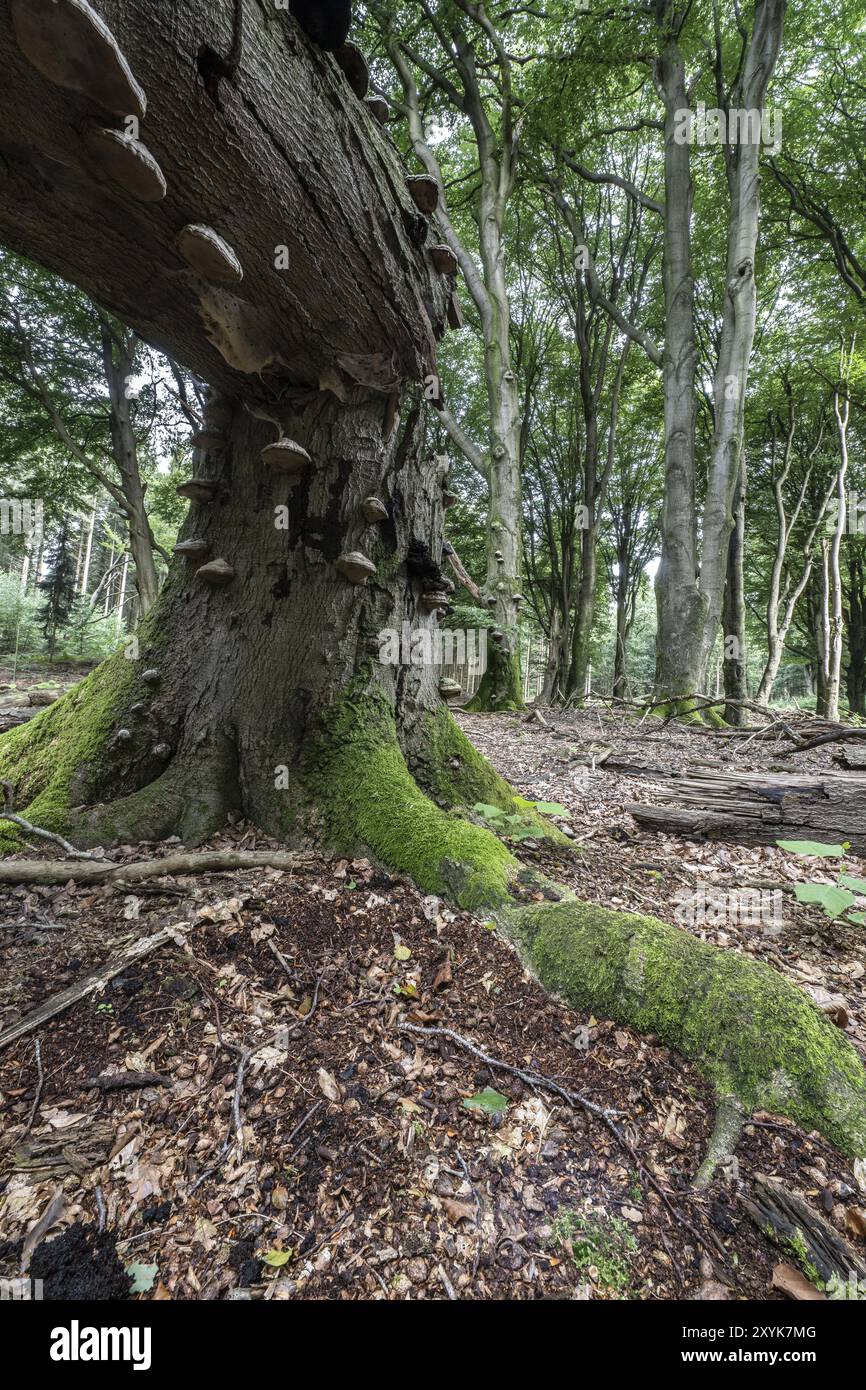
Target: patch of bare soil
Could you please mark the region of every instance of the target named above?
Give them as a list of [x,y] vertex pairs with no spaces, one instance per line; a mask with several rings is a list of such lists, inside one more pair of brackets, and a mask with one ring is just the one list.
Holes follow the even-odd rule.
[[[864,1200],[850,1165],[823,1141],[774,1116],[756,1116],[738,1148],[739,1166],[698,1197],[689,1190],[712,1128],[713,1097],[693,1068],[652,1039],[564,1007],[529,980],[509,946],[478,919],[451,910],[367,862],[322,861],[302,871],[257,870],[142,883],[134,893],[90,886],[5,888],[0,899],[0,1029],[146,935],[176,927],[165,946],[0,1053],[0,1276],[17,1275],[27,1234],[55,1201],[54,1218],[41,1236],[93,1243],[106,1234],[142,1299],[376,1299],[769,1298],[779,1254],[748,1218],[741,1202],[755,1172],[783,1176],[845,1231]],[[580,857],[555,869],[588,898],[673,919],[674,891],[703,874],[731,875],[740,864],[783,877],[779,852],[684,844],[640,834],[626,813],[629,798],[647,789],[599,771],[577,790],[571,750],[602,736],[593,716],[562,715],[555,728],[460,715],[464,728],[525,795],[568,805]],[[700,933],[732,949],[755,950],[806,985],[806,966],[845,995],[851,1037],[863,1039],[860,979],[840,970],[863,953],[796,906],[781,938],[740,926]],[[402,1023],[450,1029],[491,1057],[544,1076],[615,1112],[632,1154],[600,1120],[549,1090],[487,1065],[448,1038],[401,1032]],[[264,848],[268,842],[241,826],[221,837],[220,847]],[[168,844],[112,851],[117,862],[176,849]],[[51,1266],[52,1250],[37,1240],[33,1269]],[[519,852],[535,863],[544,855],[524,845]]]

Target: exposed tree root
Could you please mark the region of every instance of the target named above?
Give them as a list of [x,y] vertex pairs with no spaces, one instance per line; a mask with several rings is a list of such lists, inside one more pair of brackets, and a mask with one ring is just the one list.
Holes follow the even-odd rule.
[[730,1163],[733,1158],[747,1116],[743,1106],[735,1095],[721,1097],[717,1110],[714,1127],[709,1143],[706,1155],[695,1178],[693,1186],[698,1190],[704,1189],[710,1185],[718,1168]]
[[712,1083],[719,1097],[735,1096],[747,1111],[763,1108],[786,1115],[808,1128],[817,1128],[842,1151],[853,1157],[866,1156],[866,1071],[855,1049],[799,988],[769,966],[739,953],[707,945],[683,930],[650,917],[621,913],[574,901],[510,910],[500,914],[504,927],[541,983],[573,1004],[653,1035],[693,1061]]

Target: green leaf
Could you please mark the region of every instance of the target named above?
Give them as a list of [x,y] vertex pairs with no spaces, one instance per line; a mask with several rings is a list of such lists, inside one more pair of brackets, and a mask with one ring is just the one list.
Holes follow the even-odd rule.
[[846,889],[834,885],[816,884],[796,884],[795,889],[795,895],[798,901],[806,903],[817,903],[821,905],[827,915],[832,918],[836,918],[855,902],[855,896]]
[[845,845],[832,845],[814,841],[780,840],[775,842],[778,847],[793,853],[805,856],[826,857],[843,857],[845,850]]
[[125,1267],[125,1271],[133,1281],[130,1291],[133,1295],[150,1291],[153,1287],[157,1277],[158,1271],[158,1265],[147,1265],[140,1263],[133,1263]]
[[859,911],[854,912],[849,912],[848,915],[847,920],[854,923],[861,924],[866,923],[866,913]]
[[270,1249],[263,1257],[263,1262],[273,1268],[280,1268],[287,1264],[292,1256],[292,1250],[284,1250]]
[[473,805],[473,810],[478,814],[487,819],[499,819],[504,818],[505,814],[499,807],[486,803],[479,803]]
[[470,1109],[479,1109],[491,1114],[497,1114],[504,1113],[508,1106],[508,1101],[506,1097],[492,1088],[487,1087],[482,1091],[463,1101],[464,1107]]
[[850,875],[844,874],[840,874],[837,880],[839,884],[852,890],[858,894],[866,894],[866,880]]
[[565,807],[558,803],[552,802],[539,801],[534,803],[537,810],[542,813],[548,815],[554,815],[570,819],[572,814]]
[[395,946],[394,955],[398,961],[405,961],[409,959],[412,953],[410,948],[401,943]]

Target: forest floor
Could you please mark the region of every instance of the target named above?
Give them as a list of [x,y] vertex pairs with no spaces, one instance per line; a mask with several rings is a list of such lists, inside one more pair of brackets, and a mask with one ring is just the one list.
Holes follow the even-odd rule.
[[[753,1116],[737,1150],[738,1165],[698,1196],[689,1187],[707,1146],[715,1106],[710,1089],[691,1065],[653,1040],[557,1003],[528,978],[510,947],[493,929],[366,862],[322,858],[299,870],[259,869],[144,882],[133,891],[87,885],[0,888],[0,1029],[156,929],[178,928],[162,948],[0,1053],[0,1277],[17,1274],[25,1235],[41,1217],[54,1238],[37,1247],[30,1270],[51,1298],[124,1296],[133,1277],[142,1298],[782,1299],[773,1274],[786,1260],[754,1225],[743,1204],[756,1173],[778,1176],[822,1211],[864,1253],[864,1177],[823,1140],[774,1115]],[[793,862],[778,849],[699,843],[642,831],[628,814],[629,803],[652,798],[652,782],[581,763],[603,744],[620,757],[674,768],[721,758],[740,770],[774,767],[775,749],[753,740],[738,754],[700,733],[594,712],[545,711],[546,726],[514,716],[457,716],[469,736],[524,796],[565,806],[578,854],[555,874],[591,902],[658,915],[721,946],[761,956],[835,1012],[866,1056],[866,984],[862,930],[827,921],[783,890],[783,920],[705,924],[683,920],[682,902],[700,885],[787,884],[827,868],[819,859]],[[620,1123],[642,1168],[602,1123],[545,1090],[485,1064],[452,1040],[400,1032],[400,1022],[449,1029],[491,1057],[538,1073],[622,1113]],[[267,839],[239,824],[212,843],[220,847],[267,848]],[[158,1080],[129,1089],[87,1088],[90,1079],[154,1072]],[[177,850],[167,844],[109,851],[117,863]],[[830,749],[789,760],[799,772],[832,766]],[[530,840],[515,847],[524,860],[544,868],[544,851]],[[495,1113],[472,1101],[488,1087],[500,1096]]]

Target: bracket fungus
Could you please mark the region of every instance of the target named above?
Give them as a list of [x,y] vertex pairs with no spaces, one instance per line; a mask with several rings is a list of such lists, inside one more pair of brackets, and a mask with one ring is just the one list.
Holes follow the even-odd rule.
[[344,74],[350,86],[357,97],[362,100],[366,97],[369,89],[369,67],[363,53],[354,43],[345,42],[335,51],[333,56]]
[[449,298],[447,308],[447,316],[449,327],[453,330],[461,330],[465,325],[463,314],[457,294],[454,291]]
[[458,682],[451,678],[444,677],[439,682],[438,690],[441,696],[447,701],[456,700],[462,693],[462,688]]
[[340,555],[335,562],[335,568],[354,584],[365,585],[369,577],[376,574],[376,567],[373,562],[360,552],[348,552]]
[[391,109],[388,102],[383,98],[377,95],[366,97],[365,103],[372,116],[380,125],[384,126],[390,121]]
[[167,191],[166,180],[155,158],[144,144],[127,133],[93,125],[83,133],[84,142],[94,164],[113,182],[120,186],[139,201],[153,203],[163,199]]
[[212,228],[199,224],[189,224],[182,229],[176,239],[177,250],[186,262],[205,279],[219,283],[238,284],[243,280],[243,268],[231,246]]
[[487,607],[492,609],[496,606],[497,600],[494,595],[489,595],[485,601]]
[[428,612],[444,611],[448,606],[449,602],[449,595],[443,591],[432,591],[422,594],[421,599],[422,604]]
[[144,671],[141,677],[142,682],[147,685],[154,686],[158,685],[161,680],[161,675],[158,669],[149,669]]
[[11,16],[18,47],[41,75],[58,86],[84,94],[103,109],[118,116],[144,118],[147,104],[144,91],[135,78],[110,29],[86,0],[11,0]]
[[431,258],[435,268],[440,274],[455,275],[458,269],[457,257],[448,245],[440,244],[431,248]]
[[232,566],[224,559],[218,558],[199,568],[196,572],[195,578],[216,587],[224,586],[230,583],[235,577],[235,572]]
[[310,456],[300,444],[287,438],[282,438],[262,449],[260,457],[263,463],[274,472],[285,474],[297,474],[309,466],[312,461]]
[[504,564],[504,558],[503,553],[499,550],[494,551],[494,558],[499,565]]
[[210,552],[210,546],[205,540],[198,538],[193,538],[180,542],[174,546],[173,553],[180,556],[191,562],[196,562],[206,559]]
[[192,501],[204,504],[213,501],[217,491],[217,484],[211,480],[195,477],[177,486],[176,491],[177,495],[188,499]]
[[378,498],[373,496],[369,496],[362,501],[361,508],[364,516],[368,522],[373,523],[386,519],[388,515],[388,510],[384,503]]
[[411,175],[406,178],[407,188],[416,206],[425,216],[430,217],[436,211],[439,200],[438,186],[435,180],[425,175]]

